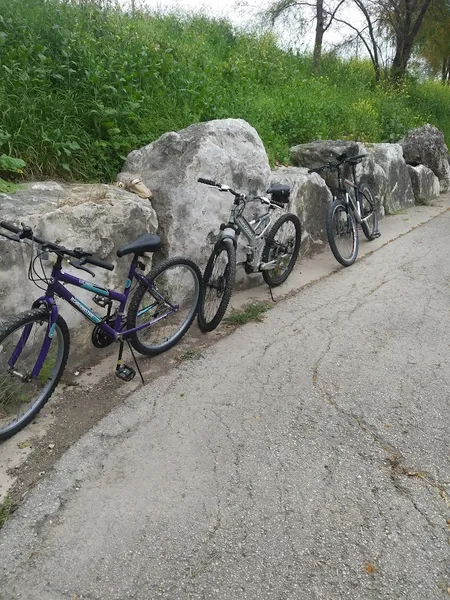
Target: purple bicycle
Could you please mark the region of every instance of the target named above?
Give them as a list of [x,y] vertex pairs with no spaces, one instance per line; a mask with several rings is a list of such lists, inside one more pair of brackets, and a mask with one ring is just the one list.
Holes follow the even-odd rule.
[[[121,380],[130,381],[135,375],[135,369],[122,363],[123,346],[127,342],[142,380],[142,375],[132,349],[144,355],[152,356],[162,353],[176,344],[187,331],[196,316],[202,287],[200,270],[193,261],[179,257],[164,260],[155,266],[148,275],[143,274],[144,265],[141,256],[159,250],[161,243],[159,236],[146,233],[117,250],[117,257],[133,255],[123,293],[89,283],[62,270],[63,260],[67,260],[71,266],[96,276],[85,264],[113,271],[113,265],[80,248],[70,249],[36,237],[31,227],[23,226],[19,228],[10,223],[1,221],[0,226],[12,233],[0,232],[1,236],[16,242],[28,241],[33,249],[27,277],[46,292],[33,303],[31,309],[9,318],[0,325],[0,441],[11,437],[32,420],[50,398],[63,374],[69,354],[70,338],[68,326],[59,312],[55,296],[65,300],[93,324],[92,343],[96,348],[104,348],[115,342],[119,342],[119,355],[115,373]],[[102,317],[67,290],[67,284],[78,287],[93,293],[92,301],[106,313]],[[56,258],[49,278],[45,273],[42,260],[52,252]],[[42,274],[36,269],[39,262]]]

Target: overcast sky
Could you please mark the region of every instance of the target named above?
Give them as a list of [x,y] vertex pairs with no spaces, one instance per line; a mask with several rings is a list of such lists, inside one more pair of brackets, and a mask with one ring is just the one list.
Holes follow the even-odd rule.
[[[211,16],[224,17],[228,18],[231,22],[237,26],[255,25],[255,17],[261,10],[269,5],[271,0],[134,0],[136,7],[143,7],[160,12],[167,12],[176,9],[180,9],[185,11],[202,12]],[[327,43],[336,44],[342,40],[342,25],[337,25],[334,30],[331,29],[326,33],[324,41],[326,47]],[[314,39],[314,24],[311,22],[311,26],[302,38],[303,48],[307,47],[312,48]],[[347,8],[345,11],[346,18],[354,24],[357,24],[359,20],[359,15],[356,10]],[[131,6],[131,0],[119,0],[123,6]],[[288,31],[286,26],[280,26],[278,30],[278,36],[282,30]],[[285,35],[285,44],[290,45],[286,34]],[[237,7],[243,4],[247,5],[245,9]]]

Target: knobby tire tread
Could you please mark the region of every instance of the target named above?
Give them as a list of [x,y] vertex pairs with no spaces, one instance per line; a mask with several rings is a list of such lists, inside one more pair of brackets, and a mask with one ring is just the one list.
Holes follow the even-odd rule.
[[[35,418],[35,417],[48,401],[51,397],[63,374],[68,358],[70,346],[70,333],[67,324],[60,314],[56,322],[62,333],[64,346],[63,357],[59,370],[50,388],[40,403],[36,405],[30,413],[24,418],[17,422],[15,426],[5,431],[0,431],[0,441],[3,441],[11,437],[20,431],[31,421]],[[0,345],[4,339],[22,325],[28,324],[34,321],[48,321],[49,314],[46,308],[37,308],[28,310],[9,318],[1,323],[0,328]]]
[[265,283],[271,287],[277,287],[286,281],[293,269],[297,260],[299,254],[301,241],[301,223],[297,215],[290,213],[286,213],[280,217],[273,225],[266,237],[266,241],[262,255],[262,262],[268,262],[269,260],[271,247],[276,234],[283,224],[289,221],[293,222],[296,232],[296,240],[293,253],[287,268],[281,277],[273,280],[268,270],[263,270],[262,273]]
[[[225,239],[217,246],[214,249],[208,260],[203,277],[203,292],[198,314],[198,323],[199,327],[202,332],[210,332],[217,328],[224,316],[231,298],[234,287],[236,274],[236,250],[234,244],[231,240]],[[215,315],[210,321],[206,321],[204,314],[204,303],[206,291],[206,284],[211,274],[215,261],[215,257],[219,255],[222,248],[225,248],[228,258],[229,271],[224,291],[221,301]]]
[[[167,269],[173,266],[182,264],[188,266],[194,271],[197,278],[198,286],[197,310],[195,310],[188,321],[184,323],[178,332],[165,344],[158,344],[157,347],[147,346],[141,343],[136,332],[128,337],[131,344],[136,351],[143,355],[150,356],[156,356],[172,348],[188,331],[197,313],[202,292],[202,277],[200,269],[192,260],[182,257],[172,257],[164,260],[158,263],[145,278],[151,283],[154,279]],[[144,295],[148,288],[144,283],[140,282],[131,300],[127,314],[127,328],[132,329],[135,325],[140,303]]]
[[375,202],[375,197],[370,187],[366,184],[362,184],[359,188],[360,194],[363,195],[364,191],[368,191],[373,202],[374,208],[374,217],[373,221],[374,225],[371,231],[366,222],[362,222],[362,229],[365,236],[370,242],[377,238],[377,236],[372,236],[373,232],[378,230],[378,215]]
[[[358,254],[359,244],[359,240],[357,226],[354,215],[351,210],[347,208],[344,202],[338,198],[335,198],[328,207],[326,221],[326,225],[327,235],[330,247],[331,250],[336,260],[345,267],[352,265],[356,260]],[[355,248],[352,256],[349,260],[341,255],[334,240],[333,223],[333,217],[338,206],[342,206],[352,221],[355,240]]]

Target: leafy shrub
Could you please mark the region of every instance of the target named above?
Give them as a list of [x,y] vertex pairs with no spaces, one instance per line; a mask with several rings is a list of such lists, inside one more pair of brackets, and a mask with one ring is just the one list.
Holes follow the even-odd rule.
[[58,0],[0,0],[0,149],[8,156],[22,157],[27,164],[27,176],[109,181],[114,178],[129,151],[151,142],[167,131],[181,129],[195,122],[230,117],[247,119],[261,135],[272,163],[288,161],[290,145],[318,139],[354,139],[376,141],[395,141],[409,129],[429,121],[439,127],[450,140],[450,89],[433,82],[421,84],[410,79],[401,90],[376,85],[370,63],[356,60],[343,61],[332,55],[324,56],[321,76],[312,76],[311,57],[281,50],[271,35],[258,36],[237,32],[227,20],[214,20],[204,16],[165,15],[138,13],[134,17],[115,8],[103,8],[93,1],[80,3]]

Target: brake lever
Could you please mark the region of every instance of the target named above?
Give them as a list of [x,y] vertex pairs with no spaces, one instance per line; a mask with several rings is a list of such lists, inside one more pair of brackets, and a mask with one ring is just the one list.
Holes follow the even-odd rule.
[[71,260],[70,259],[69,264],[77,269],[79,269],[84,271],[88,273],[93,277],[95,277],[95,273],[83,265],[82,262],[83,259],[80,260]]

